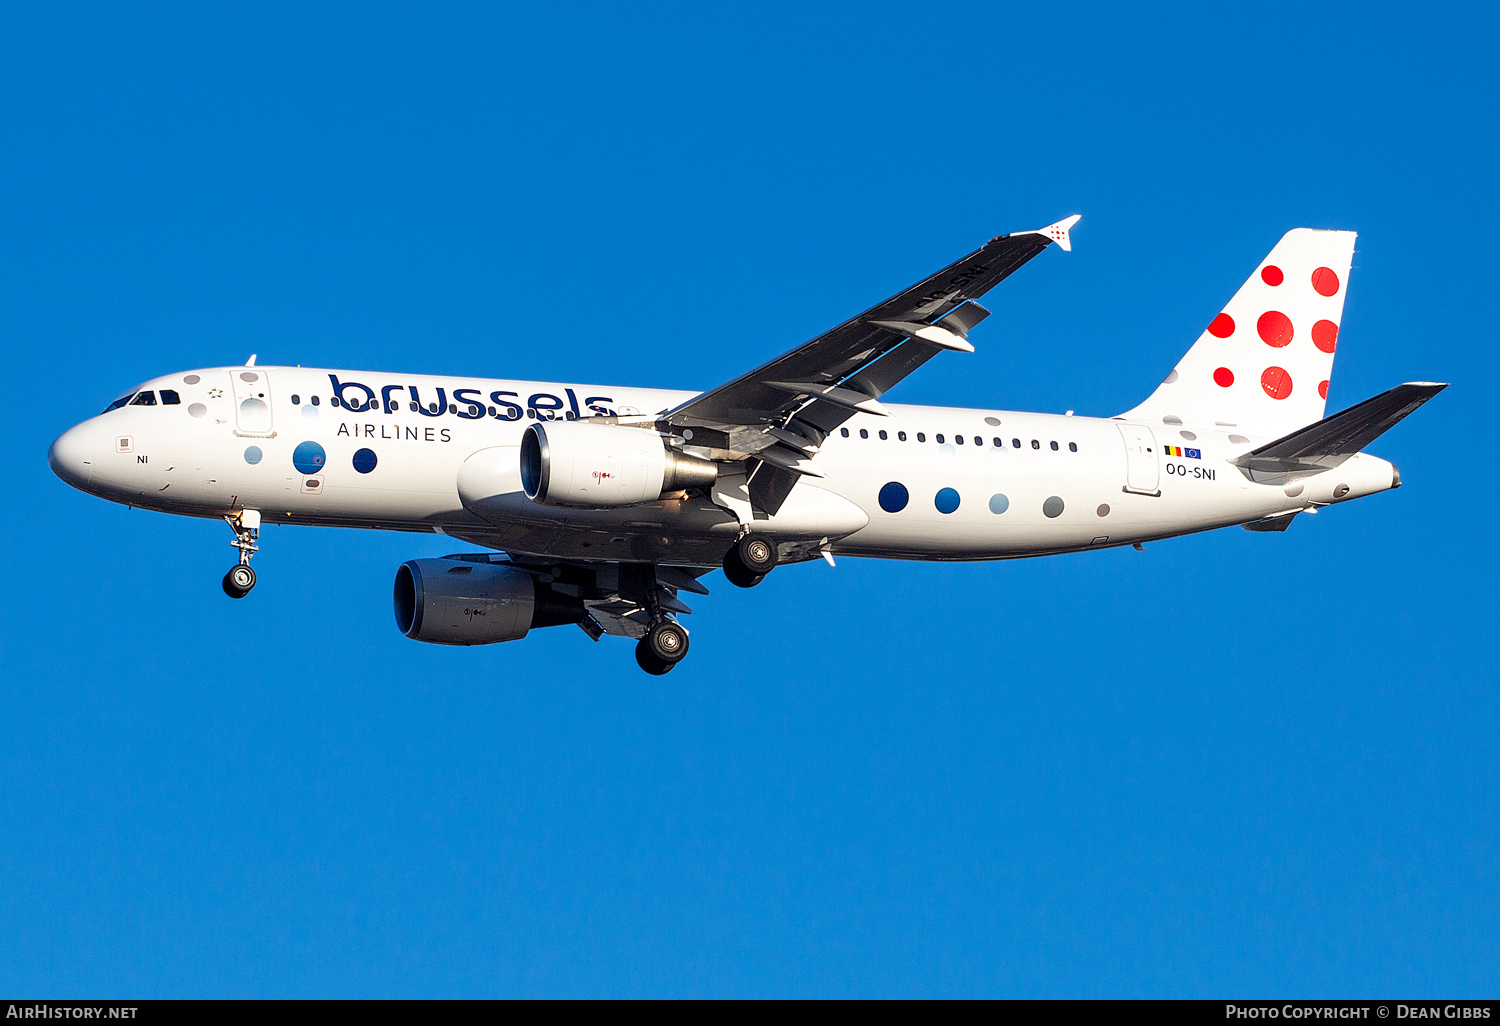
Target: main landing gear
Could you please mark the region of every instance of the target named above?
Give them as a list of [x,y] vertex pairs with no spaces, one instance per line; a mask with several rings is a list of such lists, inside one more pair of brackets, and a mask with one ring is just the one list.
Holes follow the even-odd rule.
[[726,578],[734,585],[744,588],[754,587],[777,565],[778,555],[775,543],[769,539],[755,534],[744,534],[735,546],[726,553],[723,565]]
[[239,550],[239,563],[227,572],[222,581],[223,590],[230,597],[236,599],[245,597],[255,586],[256,576],[249,564],[250,557],[258,550],[257,542],[261,519],[258,510],[242,510],[235,514],[223,517],[235,533],[235,537],[231,544]]
[[661,620],[654,624],[639,641],[636,650],[636,660],[643,670],[654,675],[663,675],[673,669],[687,654],[689,643],[687,631],[673,620]]

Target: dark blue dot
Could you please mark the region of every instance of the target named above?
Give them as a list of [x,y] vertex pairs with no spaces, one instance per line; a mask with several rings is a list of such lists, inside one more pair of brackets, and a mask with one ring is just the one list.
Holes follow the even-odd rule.
[[324,468],[326,457],[323,447],[314,441],[304,441],[295,448],[292,457],[295,468],[304,475],[314,475],[320,473]]
[[904,509],[909,501],[909,494],[907,488],[899,482],[890,482],[883,486],[878,495],[879,506],[888,513],[895,513]]
[[377,464],[377,456],[373,450],[366,448],[361,448],[353,454],[353,467],[359,474],[367,474],[374,470]]
[[950,514],[958,509],[961,501],[959,493],[954,488],[943,488],[935,495],[935,506],[941,513]]
[[258,464],[263,457],[262,450],[258,447],[253,445],[246,448],[244,454],[244,458],[247,463],[251,465]]

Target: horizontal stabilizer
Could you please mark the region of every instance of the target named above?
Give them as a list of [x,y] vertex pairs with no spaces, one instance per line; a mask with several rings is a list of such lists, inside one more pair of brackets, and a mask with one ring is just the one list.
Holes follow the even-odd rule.
[[1417,382],[1403,384],[1343,411],[1332,415],[1229,461],[1243,470],[1252,480],[1263,483],[1281,484],[1338,467],[1447,386],[1443,383]]

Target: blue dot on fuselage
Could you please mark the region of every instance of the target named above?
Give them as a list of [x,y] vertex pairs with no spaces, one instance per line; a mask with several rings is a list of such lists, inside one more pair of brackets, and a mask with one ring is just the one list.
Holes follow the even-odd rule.
[[247,463],[251,465],[257,464],[262,460],[263,456],[262,450],[258,447],[253,445],[246,448],[244,454],[244,458]]
[[890,482],[883,486],[878,494],[879,506],[888,513],[895,513],[904,509],[909,501],[909,493],[905,486],[898,482]]
[[367,474],[374,470],[377,464],[377,455],[373,450],[366,448],[361,448],[353,454],[353,467],[359,474]]
[[295,448],[292,457],[295,468],[304,475],[314,475],[319,473],[323,470],[326,459],[325,451],[321,445],[313,441],[304,441]]
[[997,493],[990,498],[989,503],[989,508],[991,512],[997,515],[1005,513],[1008,509],[1009,501],[1007,496]]
[[935,506],[941,513],[950,514],[958,509],[961,501],[959,493],[954,488],[943,488],[935,495]]

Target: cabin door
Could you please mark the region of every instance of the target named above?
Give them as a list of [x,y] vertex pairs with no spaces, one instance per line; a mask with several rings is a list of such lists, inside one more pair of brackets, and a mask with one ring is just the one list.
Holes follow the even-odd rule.
[[270,389],[267,376],[263,370],[248,367],[232,370],[231,375],[235,405],[237,434],[255,437],[269,437],[273,436]]
[[1150,428],[1145,426],[1123,423],[1118,425],[1126,450],[1126,491],[1151,495],[1159,495],[1159,447]]

